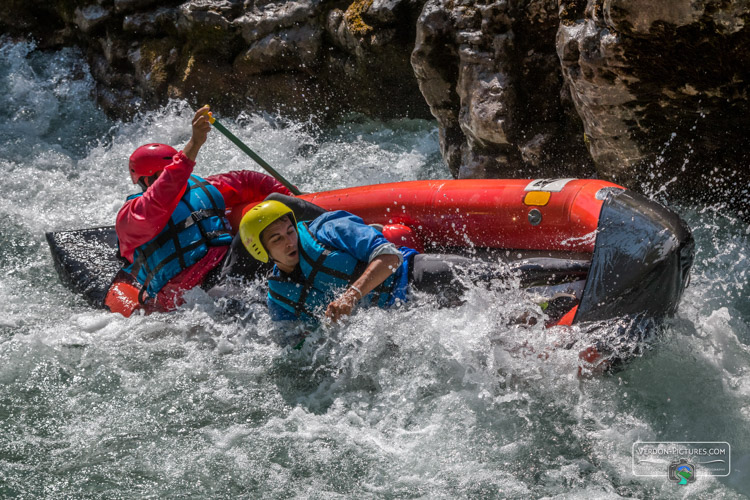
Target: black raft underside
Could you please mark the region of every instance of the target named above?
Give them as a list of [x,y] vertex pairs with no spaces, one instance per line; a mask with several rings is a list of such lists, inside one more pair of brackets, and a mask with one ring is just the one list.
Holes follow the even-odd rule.
[[678,215],[658,203],[631,191],[611,191],[602,205],[594,252],[587,281],[574,322],[596,321],[632,315],[644,315],[658,319],[674,314],[687,283],[694,256],[694,241],[689,227]]

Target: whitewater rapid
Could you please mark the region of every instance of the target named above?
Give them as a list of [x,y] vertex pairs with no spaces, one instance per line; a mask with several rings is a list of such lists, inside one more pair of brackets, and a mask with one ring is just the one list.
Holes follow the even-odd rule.
[[[126,169],[128,155],[140,144],[157,141],[182,146],[190,136],[191,105],[179,100],[127,122],[109,120],[95,105],[95,88],[82,55],[74,50],[40,53],[31,43],[0,42],[0,420],[0,497],[43,498],[130,498],[135,497],[262,498],[480,498],[747,497],[750,493],[750,264],[750,230],[742,220],[721,208],[673,206],[692,226],[697,246],[692,278],[678,312],[644,354],[613,375],[584,380],[576,376],[578,349],[555,349],[562,340],[584,335],[580,330],[510,324],[520,313],[543,314],[511,284],[488,291],[470,288],[466,305],[440,310],[433,303],[396,311],[362,310],[345,326],[318,330],[300,351],[278,346],[265,307],[255,302],[241,318],[226,313],[200,289],[190,293],[187,304],[175,313],[126,318],[91,308],[59,282],[44,237],[45,232],[110,225],[132,187]],[[353,115],[328,128],[267,115],[222,116],[223,122],[304,192],[383,182],[449,177],[439,153],[437,128],[433,122],[410,120],[379,122]],[[663,477],[633,476],[631,449],[636,441],[726,441],[732,445],[730,476],[703,478],[681,487]],[[196,172],[203,176],[234,169],[259,169],[214,130],[200,153]],[[247,300],[259,299],[260,289],[248,287]]]

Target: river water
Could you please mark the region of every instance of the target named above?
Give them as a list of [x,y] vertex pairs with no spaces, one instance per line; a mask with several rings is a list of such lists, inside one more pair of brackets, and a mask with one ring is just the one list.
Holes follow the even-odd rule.
[[[746,498],[750,491],[750,290],[748,283],[750,230],[740,219],[717,207],[675,207],[693,228],[698,248],[691,282],[678,311],[645,353],[614,374],[585,380],[576,376],[577,349],[553,349],[558,340],[585,334],[577,329],[545,330],[508,321],[521,312],[542,313],[511,284],[488,291],[469,289],[467,303],[457,309],[439,309],[431,303],[391,312],[361,311],[346,325],[316,332],[300,351],[278,346],[265,308],[255,303],[240,317],[227,314],[202,291],[192,291],[187,304],[175,313],[126,318],[91,308],[58,281],[43,233],[113,224],[117,210],[132,189],[125,167],[129,153],[142,143],[157,141],[179,146],[188,140],[191,109],[179,101],[125,123],[108,120],[94,103],[92,80],[79,52],[38,53],[30,44],[3,41],[0,48],[0,410],[0,497],[43,498],[130,498],[134,497],[257,498],[522,498],[703,497]],[[266,116],[223,117],[226,124],[303,190],[310,191],[390,181],[449,177],[440,159],[435,123],[410,120],[377,122],[353,116],[328,129]],[[703,476],[683,487],[661,477],[633,476],[631,451],[636,441],[727,441],[731,446],[731,473],[726,477]],[[201,175],[255,166],[214,130],[200,154],[196,172]],[[251,285],[248,298],[261,294]]]

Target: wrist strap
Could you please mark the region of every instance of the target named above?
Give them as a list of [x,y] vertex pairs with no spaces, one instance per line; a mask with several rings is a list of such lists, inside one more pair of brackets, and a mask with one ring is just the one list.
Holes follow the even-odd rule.
[[352,285],[349,286],[349,288],[354,290],[355,291],[359,294],[359,299],[362,299],[363,295],[362,291],[356,286],[352,284]]

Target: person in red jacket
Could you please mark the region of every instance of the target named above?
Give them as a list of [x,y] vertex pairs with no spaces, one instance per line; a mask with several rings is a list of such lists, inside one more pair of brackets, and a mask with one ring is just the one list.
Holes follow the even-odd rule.
[[192,121],[192,135],[182,152],[163,144],[147,144],[136,149],[128,161],[132,182],[140,186],[144,192],[129,196],[117,215],[116,226],[120,255],[129,263],[122,268],[134,277],[140,286],[139,303],[150,311],[169,311],[181,305],[183,292],[200,285],[207,289],[223,278],[235,274],[247,274],[257,271],[257,265],[246,266],[252,259],[247,258],[241,241],[233,242],[224,209],[270,198],[290,202],[301,212],[310,211],[313,217],[323,212],[319,207],[292,197],[288,189],[270,176],[252,171],[234,171],[202,178],[192,174],[199,150],[206,141],[211,127],[207,114],[210,109],[206,106],[196,112]]

